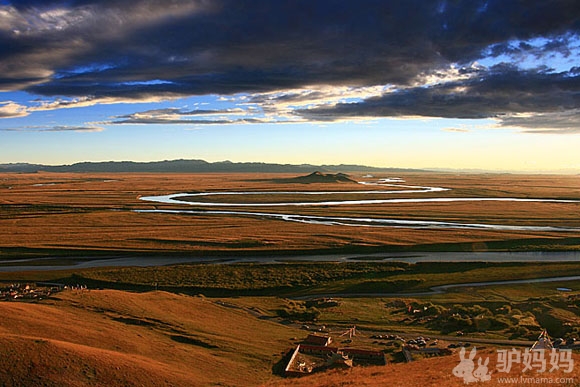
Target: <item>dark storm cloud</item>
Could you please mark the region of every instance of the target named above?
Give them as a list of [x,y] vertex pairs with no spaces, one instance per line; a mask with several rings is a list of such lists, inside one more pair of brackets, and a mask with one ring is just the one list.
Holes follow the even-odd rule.
[[511,127],[517,127],[529,133],[546,133],[575,134],[580,133],[580,109],[559,112],[534,114],[533,117],[523,116],[513,116],[502,118],[500,122],[500,126]]
[[[20,0],[11,5],[0,6],[0,90],[22,89],[42,96],[119,100],[170,99],[188,95],[251,93],[264,93],[316,85],[354,86],[394,85],[398,92],[356,104],[302,111],[304,117],[331,120],[341,116],[394,115],[416,114],[443,117],[484,117],[533,109],[543,112],[562,106],[567,109],[577,107],[577,79],[573,76],[546,75],[546,71],[493,70],[455,83],[413,88],[421,76],[446,70],[453,63],[469,66],[471,62],[489,56],[546,55],[556,53],[567,57],[580,29],[580,9],[576,0],[525,1],[521,0],[456,1],[406,0],[393,1],[375,0],[299,0],[287,1],[253,0],[93,1],[89,0],[49,1]],[[543,44],[529,42],[535,38],[544,38]],[[459,87],[465,87],[470,93],[457,93]],[[509,100],[510,93],[516,93],[519,99]],[[295,94],[284,98],[306,98]]]
[[430,87],[417,87],[400,90],[356,103],[343,103],[332,106],[300,110],[296,113],[310,120],[331,121],[352,117],[378,117],[419,116],[453,118],[501,118],[503,114],[534,112],[541,113],[563,111],[580,108],[580,76],[573,76],[569,73],[555,74],[530,71],[526,72],[519,71],[511,66],[496,66],[483,76],[463,81],[450,82]]
[[[244,91],[264,91],[315,83],[364,85],[408,82],[419,73],[449,61],[469,61],[478,58],[489,45],[503,43],[509,39],[561,34],[578,28],[578,7],[575,1],[557,0],[537,2],[499,1],[442,2],[409,0],[401,1],[316,1],[224,0],[207,2],[175,1],[168,2],[74,1],[60,2],[20,1],[5,14],[7,28],[2,30],[0,56],[9,71],[2,71],[4,83],[13,84],[31,74],[44,72],[47,77],[30,90],[44,95],[140,97],[148,93],[205,94],[209,92],[228,94]],[[164,79],[173,82],[163,85],[129,85],[122,82],[151,80]],[[20,59],[21,66],[12,66]]]

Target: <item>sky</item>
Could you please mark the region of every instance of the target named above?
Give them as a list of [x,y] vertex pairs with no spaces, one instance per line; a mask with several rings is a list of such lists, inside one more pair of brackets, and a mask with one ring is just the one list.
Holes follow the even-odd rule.
[[87,161],[146,161],[184,159],[248,161],[300,164],[358,164],[383,167],[469,169],[532,172],[580,173],[580,9],[577,0],[440,0],[197,0],[67,0],[0,0],[0,163],[24,162],[56,165]]

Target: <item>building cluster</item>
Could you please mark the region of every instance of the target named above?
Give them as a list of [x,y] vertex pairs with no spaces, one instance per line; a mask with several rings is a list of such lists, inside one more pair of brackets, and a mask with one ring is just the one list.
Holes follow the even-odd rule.
[[42,283],[31,284],[29,283],[13,283],[9,284],[0,284],[0,301],[38,301],[47,298],[52,294],[59,291],[64,287],[60,284]]
[[332,337],[316,335],[311,334],[302,343],[297,345],[285,369],[285,376],[301,376],[331,368],[339,367],[348,368],[354,365],[365,365],[369,364],[378,365],[386,365],[386,357],[384,352],[380,351],[350,348],[342,348],[331,346],[332,342]]

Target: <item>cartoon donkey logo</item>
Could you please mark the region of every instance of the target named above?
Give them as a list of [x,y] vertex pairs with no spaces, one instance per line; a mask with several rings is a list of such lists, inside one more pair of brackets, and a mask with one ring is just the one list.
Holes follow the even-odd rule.
[[462,347],[459,354],[460,358],[460,362],[452,371],[454,376],[463,378],[465,384],[468,384],[472,382],[485,381],[491,380],[491,375],[488,371],[489,358],[486,358],[484,363],[482,358],[478,358],[478,367],[476,370],[474,360],[477,351],[475,347],[469,352],[469,357],[465,357],[466,353],[466,349]]

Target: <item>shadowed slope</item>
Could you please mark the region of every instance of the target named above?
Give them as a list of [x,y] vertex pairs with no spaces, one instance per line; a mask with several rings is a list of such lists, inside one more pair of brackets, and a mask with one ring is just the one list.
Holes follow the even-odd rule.
[[124,385],[154,385],[159,386],[203,384],[204,380],[185,368],[181,369],[174,365],[169,365],[140,356],[112,351],[61,341],[28,337],[3,335],[0,339],[0,345],[3,349],[4,356],[0,359],[0,379],[3,386],[75,386],[108,385],[112,386],[118,383]]

